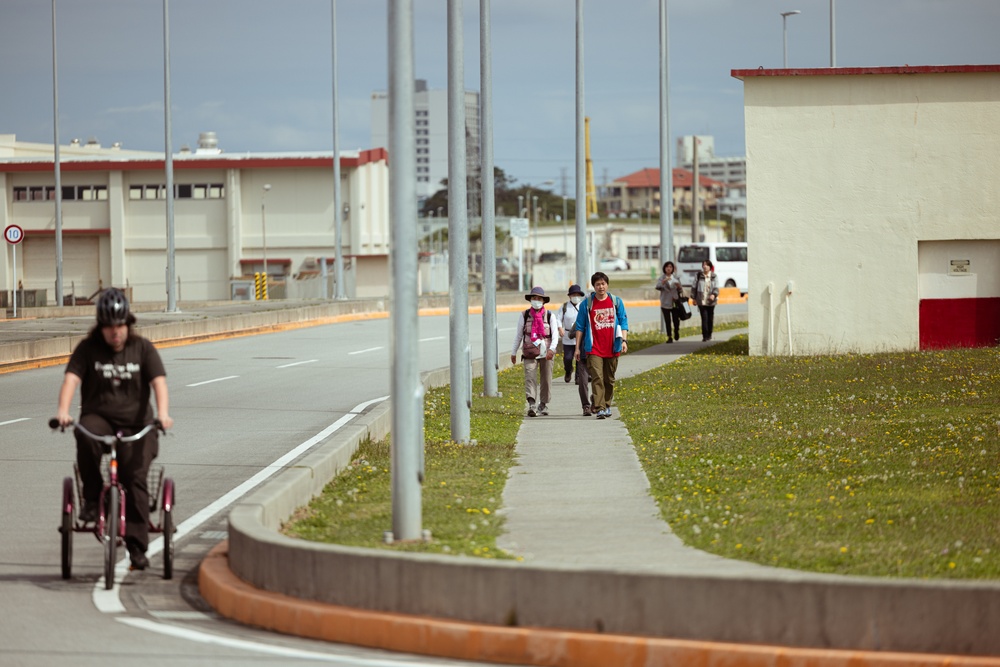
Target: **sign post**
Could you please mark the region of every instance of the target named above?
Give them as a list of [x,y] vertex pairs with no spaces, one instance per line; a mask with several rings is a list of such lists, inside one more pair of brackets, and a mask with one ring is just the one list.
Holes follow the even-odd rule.
[[510,219],[510,236],[517,239],[518,267],[518,288],[522,290],[526,289],[523,283],[523,243],[529,232],[529,222],[528,218],[515,217]]
[[23,230],[19,225],[11,224],[4,229],[4,236],[7,242],[12,245],[13,261],[12,265],[13,267],[13,317],[17,318],[17,272],[16,251],[17,245],[22,241],[24,234]]

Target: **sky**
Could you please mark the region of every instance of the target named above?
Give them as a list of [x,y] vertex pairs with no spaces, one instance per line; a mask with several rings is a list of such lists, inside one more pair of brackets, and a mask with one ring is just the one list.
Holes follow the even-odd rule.
[[[214,131],[225,153],[332,150],[331,0],[169,0],[172,145],[196,147],[200,131]],[[801,10],[787,19],[788,63],[791,68],[827,67],[830,63],[830,0],[668,0],[671,151],[679,135],[713,135],[717,156],[744,155],[743,86],[731,70],[783,67],[782,11]],[[56,0],[60,143],[95,138],[105,147],[119,141],[127,149],[164,151],[163,0]],[[575,80],[576,0],[491,0],[495,164],[522,185],[552,182],[555,193],[575,195]],[[584,111],[591,119],[591,149],[595,179],[600,184],[659,163],[659,0],[584,0]],[[1000,64],[1000,0],[835,0],[837,67]],[[53,142],[52,3],[48,0],[1,0],[0,15],[0,134],[15,134],[20,142]],[[387,0],[336,0],[339,143],[342,150],[371,148],[370,93],[388,88]],[[414,0],[415,73],[433,89],[447,89],[446,0]],[[464,0],[464,74],[466,89],[479,90],[479,0]]]

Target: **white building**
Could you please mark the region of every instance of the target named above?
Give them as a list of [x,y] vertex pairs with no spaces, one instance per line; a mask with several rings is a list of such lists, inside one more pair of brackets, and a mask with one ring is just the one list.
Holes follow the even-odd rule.
[[[416,182],[418,200],[422,201],[442,189],[441,181],[448,178],[448,102],[446,89],[434,90],[428,89],[426,81],[419,78],[415,83]],[[479,92],[465,91],[465,111],[467,174],[471,179],[478,174],[480,167],[479,149],[480,133]],[[389,116],[388,93],[384,91],[375,91],[371,97],[371,134],[373,146],[389,146]],[[470,201],[478,201],[478,196],[470,191]]]
[[1000,190],[994,185],[1000,181],[1000,65],[964,66],[735,70],[732,75],[744,81],[749,195],[750,295],[749,305],[750,354],[818,354],[922,349],[952,346],[993,346],[1000,336]]
[[[179,299],[193,301],[228,299],[246,294],[238,288],[263,268],[265,253],[273,286],[271,296],[318,297],[325,293],[317,277],[324,272],[320,257],[331,267],[334,260],[333,163],[332,153],[226,154],[215,148],[213,134],[205,133],[198,151],[183,151],[174,156],[174,202],[175,262]],[[163,153],[105,149],[95,145],[60,147],[61,159],[63,268],[64,296],[89,297],[103,286],[130,287],[136,301],[166,301],[166,179]],[[45,303],[57,305],[56,286],[54,152],[51,146],[18,142],[13,135],[0,135],[0,229],[13,224],[24,228],[24,241],[17,247],[17,267],[13,266],[13,252],[7,243],[0,261],[0,292],[9,293],[15,285],[40,292]],[[386,294],[389,244],[388,189],[388,157],[384,148],[341,154],[345,290],[348,296],[378,296]]]
[[742,184],[746,182],[746,156],[722,157],[715,155],[714,136],[682,136],[677,139],[676,158],[678,167],[688,170],[693,170],[694,158],[694,139],[698,140],[698,154],[699,176],[704,177],[730,185],[737,184]]

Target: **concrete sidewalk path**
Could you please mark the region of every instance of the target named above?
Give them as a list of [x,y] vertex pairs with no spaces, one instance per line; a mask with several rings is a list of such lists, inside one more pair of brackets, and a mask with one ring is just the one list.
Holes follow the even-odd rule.
[[[524,418],[517,437],[517,465],[512,469],[502,497],[507,531],[498,541],[498,546],[536,564],[582,565],[609,570],[681,573],[706,572],[740,574],[770,569],[756,564],[726,559],[684,545],[661,517],[657,505],[649,493],[649,484],[617,407],[613,407],[613,418],[601,420],[583,416],[577,385],[554,378],[548,417]],[[645,372],[709,345],[690,337],[669,345],[665,343],[619,357],[618,380]],[[732,330],[715,337],[723,341],[746,330]]]

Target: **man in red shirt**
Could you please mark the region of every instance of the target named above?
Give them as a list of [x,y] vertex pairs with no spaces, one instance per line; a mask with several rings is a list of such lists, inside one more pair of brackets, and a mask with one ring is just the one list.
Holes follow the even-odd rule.
[[610,407],[613,396],[618,357],[627,350],[628,321],[623,301],[608,291],[609,279],[603,272],[596,272],[590,279],[595,291],[580,304],[576,325],[576,349],[573,356],[578,361],[582,352],[587,355],[586,365],[591,380],[594,401],[592,407],[593,413],[599,420],[612,416]]

